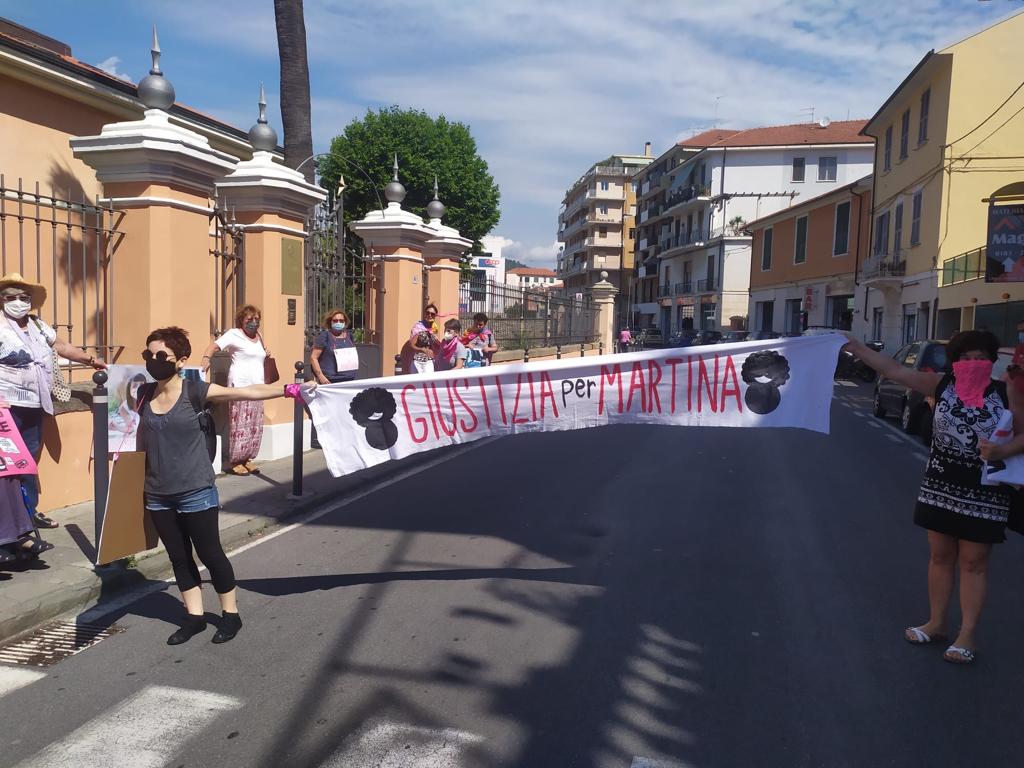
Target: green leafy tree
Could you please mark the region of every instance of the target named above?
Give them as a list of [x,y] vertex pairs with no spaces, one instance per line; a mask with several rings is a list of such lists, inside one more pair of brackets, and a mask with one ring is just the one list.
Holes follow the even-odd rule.
[[330,154],[320,159],[319,170],[323,184],[329,191],[337,188],[339,176],[345,179],[343,207],[346,224],[360,219],[384,203],[383,188],[391,179],[394,154],[398,155],[400,180],[408,191],[402,207],[425,218],[427,204],[432,200],[435,174],[438,180],[439,196],[447,208],[444,222],[460,231],[461,236],[474,241],[474,252],[480,252],[480,241],[499,221],[499,190],[477,148],[468,126],[447,120],[444,116],[433,118],[423,111],[405,110],[393,106],[375,111],[369,110],[363,119],[352,121],[332,142]]

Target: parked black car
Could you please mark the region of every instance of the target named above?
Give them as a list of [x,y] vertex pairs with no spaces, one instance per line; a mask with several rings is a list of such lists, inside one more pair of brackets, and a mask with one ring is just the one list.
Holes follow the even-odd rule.
[[634,344],[641,349],[659,348],[665,346],[665,340],[660,328],[654,327],[641,329],[634,339]]
[[718,343],[732,343],[745,341],[750,338],[750,331],[731,330],[724,333]]
[[762,330],[754,333],[751,338],[754,340],[766,340],[779,338],[780,334],[777,332],[769,330]]
[[[874,389],[874,415],[881,418],[889,414],[898,414],[903,431],[909,434],[920,434],[926,444],[930,444],[932,429],[932,404],[928,398],[894,381],[880,377]],[[914,342],[903,347],[894,356],[897,362],[909,368],[927,372],[942,372],[947,371],[946,340],[927,340]]]
[[704,345],[717,344],[722,340],[723,336],[722,332],[714,330],[698,330],[694,343],[698,345]]
[[697,344],[696,339],[699,331],[692,329],[685,329],[676,332],[669,338],[668,347],[682,347],[691,346]]

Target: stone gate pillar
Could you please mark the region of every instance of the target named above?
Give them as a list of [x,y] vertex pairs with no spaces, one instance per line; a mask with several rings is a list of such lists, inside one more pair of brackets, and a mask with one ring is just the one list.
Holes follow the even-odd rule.
[[600,273],[601,280],[593,285],[591,291],[594,303],[598,310],[597,327],[598,337],[603,343],[605,352],[610,354],[615,351],[614,325],[615,321],[615,298],[618,292],[614,285],[607,281],[608,274],[605,270]]
[[394,359],[401,351],[414,324],[420,319],[424,303],[424,251],[427,241],[436,237],[437,233],[417,216],[401,207],[407,191],[398,179],[398,164],[396,156],[393,180],[385,188],[386,210],[373,211],[350,227],[364,242],[367,256],[371,259],[367,267],[373,290],[367,291],[367,317],[372,317],[381,349],[384,375],[392,373]]
[[[238,163],[233,172],[215,182],[221,204],[234,212],[244,236],[244,303],[256,305],[262,312],[262,333],[266,346],[276,359],[283,384],[292,380],[295,361],[303,361],[305,352],[305,283],[303,267],[307,220],[313,206],[326,198],[326,191],[308,183],[302,174],[274,161],[272,151],[277,145],[277,134],[267,123],[265,98],[261,84],[258,120],[248,134],[255,152],[252,159]],[[293,403],[284,399],[265,402],[265,428],[259,459],[270,460],[290,455],[292,451]]]
[[427,241],[424,248],[423,256],[426,266],[427,294],[430,300],[438,306],[441,314],[446,319],[459,316],[459,289],[461,269],[461,258],[472,246],[472,241],[463,238],[457,230],[442,223],[445,207],[438,197],[438,185],[435,177],[433,201],[428,204],[429,227],[434,231],[434,237]]
[[210,255],[210,215],[215,180],[235,168],[235,158],[210,147],[207,138],[170,122],[167,110],[174,102],[174,88],[160,70],[160,49],[154,32],[151,73],[137,87],[146,109],[143,120],[107,124],[98,136],[78,137],[69,140],[75,156],[94,169],[111,206],[125,214],[119,226],[120,241],[114,243],[113,317],[114,339],[126,348],[117,362],[141,364],[139,356],[149,331],[156,327],[176,324],[190,331],[196,366],[213,324],[210,299],[216,278],[214,259]]

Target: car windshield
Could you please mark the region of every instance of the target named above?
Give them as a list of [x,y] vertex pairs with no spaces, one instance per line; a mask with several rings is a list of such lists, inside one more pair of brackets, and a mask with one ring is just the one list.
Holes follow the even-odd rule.
[[942,371],[946,368],[947,362],[946,350],[944,344],[931,344],[927,346],[920,362],[920,368],[928,368],[934,371]]

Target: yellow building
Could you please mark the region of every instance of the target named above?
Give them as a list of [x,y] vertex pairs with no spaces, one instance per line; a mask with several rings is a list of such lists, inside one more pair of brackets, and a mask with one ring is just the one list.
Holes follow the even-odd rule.
[[1024,91],[1020,86],[1024,76],[1019,51],[1024,32],[1024,14],[1017,14],[942,50],[929,52],[870,120],[863,133],[876,139],[874,203],[871,252],[860,268],[855,331],[869,339],[883,340],[892,352],[911,340],[948,337],[957,330],[985,327],[997,333],[1005,345],[1016,339],[1015,322],[1024,318],[1024,284],[984,282],[988,198],[999,189],[1024,178]]
[[563,282],[565,295],[589,294],[591,286],[600,280],[601,271],[608,271],[608,280],[620,291],[616,301],[616,325],[625,324],[633,275],[636,204],[637,195],[633,177],[638,170],[651,162],[649,143],[644,155],[614,155],[596,163],[567,190],[559,216],[558,240],[563,244],[557,267],[557,277]]

